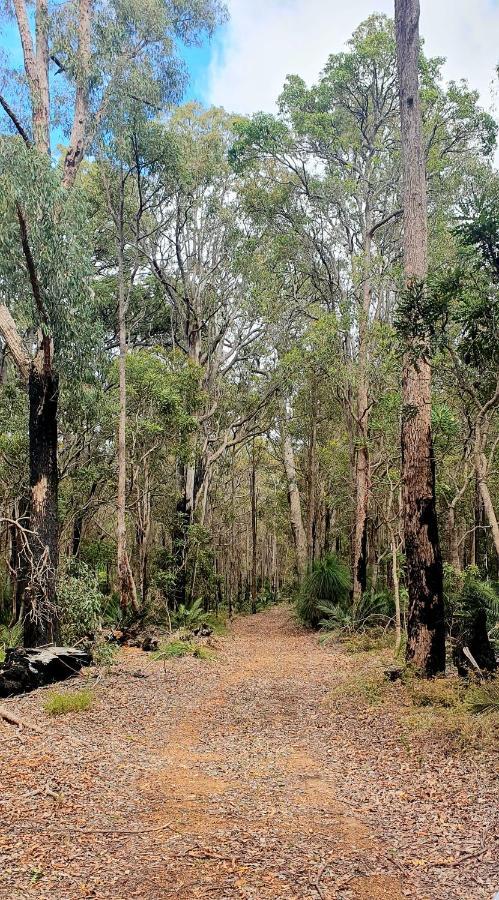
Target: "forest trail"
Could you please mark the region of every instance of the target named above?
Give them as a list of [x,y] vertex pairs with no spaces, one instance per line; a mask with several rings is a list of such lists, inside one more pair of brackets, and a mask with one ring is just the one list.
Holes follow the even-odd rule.
[[[425,760],[400,740],[389,710],[351,702],[345,707],[332,696],[332,689],[359,669],[359,662],[337,648],[321,648],[316,635],[306,634],[294,623],[289,608],[281,606],[255,616],[237,619],[227,637],[217,639],[217,657],[211,662],[187,658],[160,663],[135,650],[124,650],[120,662],[95,688],[96,700],[88,712],[48,720],[42,709],[43,690],[19,700],[11,708],[43,729],[42,734],[0,726],[0,765],[2,774],[0,838],[0,897],[4,900],[84,900],[195,898],[271,900],[401,900],[406,896],[416,900],[487,900],[499,886],[493,849],[480,853],[482,837],[492,838],[493,771],[478,767],[472,757],[453,757],[434,749]],[[364,668],[376,664],[365,653]]]

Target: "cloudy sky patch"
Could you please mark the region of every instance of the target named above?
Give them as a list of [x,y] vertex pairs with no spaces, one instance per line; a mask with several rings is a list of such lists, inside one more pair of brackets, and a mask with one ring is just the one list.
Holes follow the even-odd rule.
[[[219,34],[213,46],[203,95],[206,101],[242,113],[273,109],[287,74],[298,73],[309,83],[316,79],[330,53],[341,51],[352,33],[362,20],[375,11],[393,15],[393,0],[314,0],[229,0],[230,22]],[[488,109],[494,109],[496,86],[495,68],[499,60],[499,3],[495,0],[421,0],[421,29],[428,55],[447,57],[444,73],[447,79],[467,78],[472,87],[480,91],[482,104]]]

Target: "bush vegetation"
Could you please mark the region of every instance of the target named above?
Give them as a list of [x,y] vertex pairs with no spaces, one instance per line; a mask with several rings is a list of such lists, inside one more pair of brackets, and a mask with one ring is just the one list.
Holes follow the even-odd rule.
[[47,714],[55,716],[62,715],[74,712],[79,712],[87,710],[91,706],[93,699],[93,693],[88,689],[83,689],[72,693],[54,692],[49,695],[44,703],[44,709]]

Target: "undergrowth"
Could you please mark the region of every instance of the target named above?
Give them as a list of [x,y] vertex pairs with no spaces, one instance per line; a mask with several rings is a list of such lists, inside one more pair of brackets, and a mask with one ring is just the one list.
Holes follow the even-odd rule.
[[97,667],[109,668],[116,664],[118,649],[116,645],[114,644],[102,642],[95,645],[92,652],[93,664]]
[[12,626],[0,625],[0,664],[4,662],[7,648],[18,647],[22,642],[22,625],[18,623]]
[[79,712],[87,710],[91,706],[93,699],[93,692],[87,689],[84,689],[70,693],[66,693],[54,692],[50,694],[44,703],[43,707],[45,712],[50,715],[62,715],[73,712]]
[[379,705],[384,698],[389,686],[382,673],[375,673],[373,674],[361,674],[355,675],[345,681],[335,685],[330,694],[330,699],[335,700],[343,698],[352,701],[356,701],[360,700],[371,706]]
[[391,717],[395,714],[400,741],[412,750],[414,743],[435,741],[442,746],[447,753],[465,751],[470,749],[483,750],[496,746],[499,739],[499,680],[495,679],[481,683],[474,681],[470,682],[454,675],[428,680],[419,679],[409,668],[403,672],[402,679],[394,683],[389,682],[381,665],[379,669],[353,674],[348,678],[334,685],[329,697],[335,703],[335,708],[342,703],[351,707],[386,705]]
[[157,651],[153,655],[153,659],[158,660],[165,660],[187,656],[192,656],[199,659],[206,660],[212,659],[215,655],[213,651],[203,645],[197,644],[187,640],[176,639],[171,641],[164,645]]

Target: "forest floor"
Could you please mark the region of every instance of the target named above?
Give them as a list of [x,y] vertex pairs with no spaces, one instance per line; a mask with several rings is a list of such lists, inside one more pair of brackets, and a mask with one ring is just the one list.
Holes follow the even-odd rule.
[[[385,693],[376,680],[388,655],[373,653],[349,654],[339,645],[320,646],[317,636],[301,631],[284,605],[251,617],[237,618],[226,637],[216,638],[216,656],[212,662],[188,657],[157,663],[140,650],[123,649],[116,664],[94,684],[94,701],[87,711],[51,718],[42,710],[48,688],[3,705],[38,728],[19,730],[0,722],[0,899],[21,900],[112,900],[185,898],[275,900],[402,900],[490,900],[499,887],[499,854],[497,846],[497,751],[463,748],[411,725],[411,709],[403,685],[390,685]],[[81,686],[81,678],[60,688],[68,693]]]

